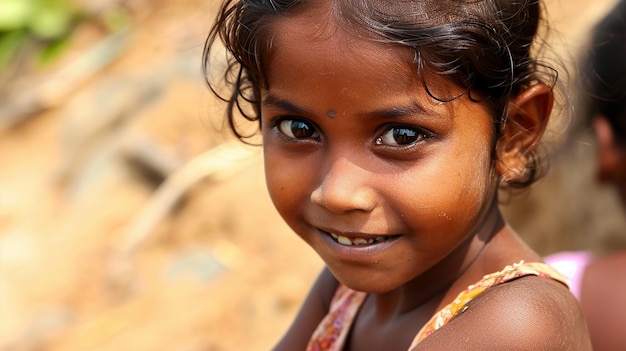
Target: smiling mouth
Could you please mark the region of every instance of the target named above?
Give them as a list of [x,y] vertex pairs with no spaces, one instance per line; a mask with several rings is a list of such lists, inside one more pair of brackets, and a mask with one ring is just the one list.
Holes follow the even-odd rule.
[[356,246],[369,245],[383,242],[389,240],[392,236],[380,236],[373,238],[356,237],[352,238],[340,235],[333,233],[326,233],[329,235],[337,242],[340,244],[350,246]]

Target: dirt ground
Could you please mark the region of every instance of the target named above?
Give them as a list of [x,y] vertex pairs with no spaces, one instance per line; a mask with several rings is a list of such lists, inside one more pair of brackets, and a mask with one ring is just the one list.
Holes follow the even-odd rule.
[[[280,221],[265,190],[260,149],[234,143],[222,127],[222,108],[206,90],[200,73],[201,49],[215,9],[215,0],[137,0],[133,1],[93,1],[102,4],[124,4],[133,18],[128,29],[114,35],[89,22],[77,28],[68,50],[56,65],[40,70],[24,70],[0,89],[0,351],[157,350],[267,350],[284,332],[323,263]],[[530,193],[504,207],[511,224],[543,255],[562,249],[591,248],[602,253],[624,244],[624,222],[611,191],[593,184],[593,139],[579,134],[556,162],[554,172]],[[583,41],[590,25],[615,1],[548,0],[553,30],[552,46],[569,63]],[[561,129],[554,127],[552,137],[562,138]]]

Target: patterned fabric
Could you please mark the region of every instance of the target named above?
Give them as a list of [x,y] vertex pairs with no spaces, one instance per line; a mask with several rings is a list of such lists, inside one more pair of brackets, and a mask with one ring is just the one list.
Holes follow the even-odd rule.
[[367,294],[350,289],[340,284],[332,300],[329,313],[320,324],[312,336],[306,351],[340,351],[344,345],[352,323],[359,309]]
[[[470,286],[458,295],[455,300],[440,310],[423,326],[414,339],[409,350],[435,331],[444,326],[458,314],[463,312],[467,308],[467,304],[475,297],[490,287],[510,281],[523,276],[532,275],[553,279],[566,284],[566,277],[548,265],[538,262],[526,263],[522,262],[508,266],[501,271],[486,275],[478,282]],[[307,351],[342,351],[355,317],[367,294],[352,290],[340,284],[332,300],[329,312],[315,331],[307,347]]]

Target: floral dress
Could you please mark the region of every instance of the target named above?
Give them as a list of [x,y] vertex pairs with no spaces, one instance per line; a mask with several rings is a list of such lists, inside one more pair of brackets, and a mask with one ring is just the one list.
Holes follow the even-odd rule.
[[[455,300],[437,312],[422,328],[415,337],[409,348],[409,351],[425,338],[445,325],[459,313],[463,312],[470,301],[488,288],[528,275],[533,275],[553,279],[566,284],[566,277],[548,265],[538,262],[526,263],[522,262],[508,266],[501,271],[486,275],[478,282],[470,286],[459,294]],[[307,347],[307,351],[339,351],[343,349],[352,324],[359,309],[368,293],[352,290],[340,284],[331,302],[330,311],[315,330]]]

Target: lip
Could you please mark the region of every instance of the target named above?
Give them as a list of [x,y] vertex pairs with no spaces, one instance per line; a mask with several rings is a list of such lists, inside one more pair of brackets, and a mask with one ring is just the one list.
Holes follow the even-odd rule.
[[[392,235],[370,234],[350,232],[334,231],[317,228],[318,232],[336,257],[351,261],[360,261],[370,263],[376,261],[376,257],[383,254],[387,250],[396,243],[401,236],[399,235]],[[373,240],[373,243],[358,245],[349,245],[343,244],[333,237],[331,233],[349,238],[353,240],[360,238],[369,240]],[[381,237],[385,237],[385,241],[375,241]]]

